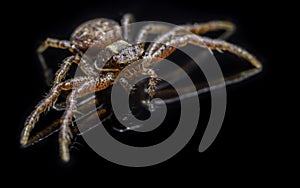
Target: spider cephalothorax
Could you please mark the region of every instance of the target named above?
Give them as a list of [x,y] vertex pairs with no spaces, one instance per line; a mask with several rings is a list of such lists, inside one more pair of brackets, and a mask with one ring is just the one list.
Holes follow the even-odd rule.
[[[135,44],[126,41],[128,34],[127,26],[133,19],[132,15],[126,13],[121,22],[121,26],[115,21],[103,18],[91,20],[84,23],[77,28],[72,35],[69,41],[48,38],[37,50],[47,80],[52,86],[47,96],[41,100],[27,119],[21,135],[21,144],[25,146],[35,142],[29,139],[30,133],[43,112],[54,106],[62,91],[69,91],[65,104],[64,112],[60,120],[54,123],[60,127],[59,137],[60,151],[61,158],[65,161],[69,161],[69,146],[72,140],[73,134],[70,126],[77,107],[77,98],[81,97],[93,92],[101,91],[115,83],[118,75],[123,87],[128,90],[128,83],[125,79],[131,79],[141,74],[149,75],[148,94],[151,99],[154,96],[158,79],[155,71],[151,69],[151,66],[173,53],[176,48],[190,44],[200,46],[210,50],[227,51],[245,59],[250,62],[253,68],[248,70],[243,71],[229,77],[225,77],[225,81],[230,84],[238,82],[251,76],[259,72],[262,68],[261,64],[255,57],[245,50],[237,46],[222,40],[209,38],[201,36],[210,31],[219,30],[226,30],[227,34],[232,32],[234,28],[232,23],[224,21],[214,21],[202,24],[184,25],[166,30],[166,27],[154,24],[150,24],[143,27],[136,36]],[[54,80],[51,79],[51,74],[41,54],[47,47],[51,47],[64,49],[68,49],[73,55],[65,59],[56,74]],[[69,79],[65,79],[65,76],[74,62],[86,75]],[[91,48],[95,48],[99,52],[96,57],[92,62],[83,60],[83,54]],[[154,34],[164,33],[159,37],[145,49],[143,42],[147,35]],[[105,113],[105,110],[99,110],[100,114]],[[141,66],[142,61],[147,61],[147,63]],[[35,140],[40,139],[38,135]],[[124,27],[123,33],[121,27]]]
[[131,44],[123,40],[118,40],[109,45],[108,45],[103,49],[97,52],[97,54],[96,58],[94,62],[94,65],[97,70],[102,71],[106,69],[111,69],[109,70],[115,69],[120,70],[126,67],[127,65],[132,63],[142,58],[142,57],[144,50],[139,44]]

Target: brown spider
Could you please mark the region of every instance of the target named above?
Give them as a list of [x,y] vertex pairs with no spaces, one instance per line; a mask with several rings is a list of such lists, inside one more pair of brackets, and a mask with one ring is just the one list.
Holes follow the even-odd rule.
[[[245,50],[237,46],[222,40],[209,38],[200,36],[210,31],[219,30],[226,30],[229,35],[234,29],[233,23],[222,21],[214,21],[202,24],[184,25],[173,28],[167,32],[165,27],[159,25],[151,24],[147,25],[140,30],[136,38],[136,44],[130,44],[126,39],[128,34],[127,27],[133,20],[132,14],[126,14],[121,21],[121,25],[112,20],[103,18],[96,19],[88,21],[79,26],[71,36],[70,41],[48,38],[37,50],[40,61],[44,69],[48,82],[50,77],[49,71],[41,54],[49,47],[51,47],[69,50],[73,55],[65,59],[56,74],[49,93],[44,99],[40,101],[33,111],[28,117],[21,135],[20,141],[23,146],[28,145],[30,133],[35,126],[41,114],[54,106],[62,91],[70,91],[66,100],[65,110],[60,120],[55,123],[56,126],[60,126],[59,134],[60,154],[61,158],[65,161],[69,161],[69,148],[72,138],[72,131],[70,126],[75,111],[77,107],[77,98],[84,96],[90,93],[103,90],[115,83],[117,76],[120,76],[120,82],[125,88],[129,86],[126,79],[131,79],[135,77],[139,74],[146,74],[150,76],[148,94],[150,98],[154,96],[157,82],[157,77],[154,71],[149,67],[172,54],[177,48],[189,44],[196,45],[207,48],[210,50],[227,51],[247,60],[252,64],[254,68],[238,73],[224,79],[228,83],[235,83],[247,78],[261,71],[262,65],[255,57]],[[98,64],[90,64],[85,61],[81,61],[83,55],[91,46],[95,46],[100,49],[105,49],[112,57],[104,67],[100,68]],[[87,76],[76,77],[66,80],[64,79],[69,69],[74,62]],[[154,43],[150,44],[145,50],[142,41],[150,34],[157,34],[166,32],[159,36]],[[140,68],[140,60],[146,60],[145,69]],[[176,35],[184,30],[190,32],[191,34]],[[126,40],[120,40],[122,35],[121,26],[124,28],[123,35]]]

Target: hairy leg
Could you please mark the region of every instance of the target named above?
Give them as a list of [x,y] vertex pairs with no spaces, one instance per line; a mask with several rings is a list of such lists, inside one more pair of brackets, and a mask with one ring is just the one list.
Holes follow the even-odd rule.
[[[61,122],[58,118],[58,120],[55,120],[53,123],[37,133],[34,136],[30,137],[26,145],[26,147],[40,142],[53,134],[58,131],[61,124]],[[89,125],[90,119],[93,118],[91,114],[95,113],[96,112],[101,120],[101,122],[102,122],[108,118],[106,117],[109,117],[110,110],[106,107],[102,105],[99,105],[95,110],[83,115],[78,116],[72,123],[72,124],[77,122],[81,120],[81,124],[85,124]],[[72,126],[71,129],[73,135],[81,134],[76,126]],[[78,106],[78,111],[83,110],[80,108],[87,108],[86,105],[95,105],[95,103],[94,101],[90,101],[88,102],[93,104],[84,104],[83,106],[79,107]],[[86,128],[88,130],[91,128],[93,128],[94,124]],[[98,103],[98,100],[96,100],[96,103]]]
[[153,98],[158,79],[156,74],[154,70],[153,69],[145,68],[143,62],[138,60],[138,61],[133,62],[132,65],[129,66],[124,69],[120,73],[118,80],[123,88],[124,88],[129,94],[131,90],[134,89],[134,85],[130,84],[128,80],[130,80],[137,77],[141,75],[148,75],[150,78],[148,85],[148,93],[150,98]]
[[75,49],[71,44],[70,41],[47,38],[37,49],[37,53],[38,57],[43,69],[45,78],[48,85],[49,83],[49,86],[52,82],[52,71],[48,66],[42,54],[48,47],[50,47],[62,49],[67,49],[73,53],[79,53],[79,50]]
[[[79,101],[81,102],[77,103],[77,107],[79,107],[86,104],[90,103],[90,102],[95,100],[98,103],[95,104],[99,104],[98,100],[99,102],[99,99],[97,98],[95,99],[95,96],[92,96],[88,97],[89,98],[82,100],[84,101]],[[52,108],[57,111],[64,111],[66,108],[66,102],[64,101],[62,102],[53,104]]]
[[157,83],[159,79],[158,79],[157,75],[153,69],[147,69],[146,71],[145,69],[145,74],[149,75],[150,77],[148,84],[148,86],[147,90],[150,100],[154,97],[156,88],[157,87]]
[[70,124],[72,123],[72,119],[74,115],[76,108],[77,98],[86,95],[90,93],[99,91],[105,89],[112,84],[113,84],[114,79],[114,75],[112,73],[108,73],[104,76],[103,76],[95,78],[91,78],[78,87],[72,90],[72,92],[68,95],[66,103],[66,109],[61,119],[61,126],[59,136],[60,150],[60,154],[61,158],[65,161],[69,161],[70,156],[69,155],[69,146],[71,143],[72,136],[72,132],[70,128]]
[[[75,47],[75,46],[70,43],[70,41],[56,39],[48,38],[38,47],[37,51],[38,57],[43,69],[45,78],[48,85],[52,84],[52,70],[48,67],[44,58],[42,54],[49,47],[69,50],[70,52],[74,54],[72,61],[78,64],[85,74],[89,76],[95,76],[97,75],[97,71],[90,65],[85,61],[80,59],[81,55],[82,57],[82,52],[76,48]],[[62,65],[66,67],[70,67],[70,65]],[[63,61],[65,62],[67,59]]]
[[235,28],[234,24],[230,22],[224,21],[213,21],[205,23],[190,25],[183,25],[175,27],[173,29],[157,38],[154,43],[149,46],[147,51],[151,54],[163,45],[165,44],[172,39],[179,36],[180,35],[190,34],[192,33],[198,35],[203,35],[208,32],[213,31],[221,30],[225,30],[225,33],[218,38],[220,38],[224,39],[231,35],[234,32]]
[[53,84],[53,85],[57,85],[57,84],[61,83],[62,79],[64,79],[66,75],[66,74],[70,68],[72,64],[73,63],[77,63],[77,65],[80,60],[81,59],[77,56],[70,56],[63,60],[63,63],[57,72],[56,71],[55,78]]
[[122,19],[121,22],[121,24],[124,30],[123,32],[124,36],[123,36],[126,42],[128,39],[128,34],[130,31],[129,32],[129,27],[128,25],[133,22],[134,22],[134,16],[131,14],[125,14]]
[[[226,84],[231,84],[239,82],[247,78],[256,74],[262,70],[262,66],[260,62],[251,54],[247,51],[235,45],[222,40],[212,39],[191,34],[192,35],[187,35],[175,38],[169,41],[168,46],[164,45],[161,47],[151,55],[152,61],[147,61],[149,62],[143,66],[148,67],[160,60],[154,58],[165,58],[171,54],[176,48],[182,47],[188,44],[192,44],[213,50],[223,51],[227,51],[240,57],[248,61],[254,68],[247,70],[241,72],[231,76],[225,78]],[[217,85],[218,81],[214,84]]]
[[48,95],[42,100],[39,102],[33,111],[28,117],[25,123],[23,130],[21,134],[21,138],[20,142],[22,145],[26,145],[31,131],[33,129],[41,114],[49,109],[56,101],[60,95],[61,91],[64,90],[69,90],[81,84],[86,81],[89,77],[77,77],[79,78],[74,78],[58,84],[53,86],[50,91]]
[[137,35],[135,42],[142,45],[142,47],[143,47],[146,41],[149,34],[160,34],[164,32],[166,32],[170,30],[170,27],[166,25],[160,24],[162,25],[156,24],[148,24],[144,26],[143,26]]

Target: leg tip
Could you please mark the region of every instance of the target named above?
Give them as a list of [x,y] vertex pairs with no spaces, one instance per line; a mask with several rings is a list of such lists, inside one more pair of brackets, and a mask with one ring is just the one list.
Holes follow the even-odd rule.
[[61,142],[60,149],[60,154],[61,158],[64,162],[68,162],[70,159],[70,155],[68,147],[68,144],[67,144],[63,142],[62,144]]
[[64,162],[66,163],[69,162],[70,158],[69,154],[64,154],[64,156],[63,154],[61,158],[63,161]]
[[20,143],[22,147],[26,147],[28,142],[28,139],[24,137],[22,137],[20,141]]

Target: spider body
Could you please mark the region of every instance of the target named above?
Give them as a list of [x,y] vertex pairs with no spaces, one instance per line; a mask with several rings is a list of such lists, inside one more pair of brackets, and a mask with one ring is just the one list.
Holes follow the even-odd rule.
[[[53,85],[52,86],[47,96],[39,102],[33,111],[28,117],[21,135],[20,141],[23,146],[27,146],[44,137],[45,132],[30,139],[30,134],[41,114],[52,107],[55,108],[56,102],[62,91],[69,91],[65,104],[64,112],[60,120],[55,122],[55,127],[59,129],[59,134],[60,156],[65,161],[69,161],[69,147],[72,141],[73,135],[72,131],[70,127],[75,112],[78,106],[76,99],[91,93],[103,90],[115,83],[119,81],[124,88],[129,91],[133,87],[128,84],[127,79],[131,79],[141,74],[149,75],[148,94],[150,99],[155,95],[155,91],[158,80],[156,73],[151,68],[152,65],[167,57],[174,52],[176,48],[190,44],[200,46],[210,50],[227,51],[236,55],[250,62],[253,68],[248,70],[243,71],[229,77],[225,77],[225,81],[229,84],[239,82],[261,71],[262,67],[260,62],[251,54],[245,50],[235,45],[219,39],[213,39],[201,36],[210,31],[219,30],[226,30],[228,35],[235,29],[232,23],[224,21],[214,21],[201,24],[187,25],[178,26],[171,29],[161,25],[151,24],[145,25],[136,36],[135,43],[132,44],[127,41],[128,33],[128,26],[133,19],[132,14],[126,14],[121,21],[121,25],[114,21],[106,18],[101,18],[88,21],[79,26],[73,33],[69,41],[48,38],[37,50],[38,56],[45,73],[46,80]],[[54,79],[51,78],[51,72],[44,60],[42,53],[49,47],[51,47],[69,50],[73,54],[66,58],[56,73]],[[86,75],[69,79],[65,79],[65,76],[69,70],[72,64],[76,64]],[[92,64],[84,60],[84,53],[93,47],[99,52],[94,60]],[[149,34],[161,34],[158,38],[145,49],[143,42]],[[99,110],[100,115],[106,110]],[[123,32],[120,26],[124,27]]]
[[72,48],[78,49],[79,53],[81,54],[85,52],[89,49],[94,48],[98,53],[94,62],[94,68],[99,71],[99,75],[103,70],[110,70],[114,72],[118,72],[120,71],[129,64],[136,61],[140,59],[144,51],[144,49],[138,44],[133,45],[121,39],[121,26],[115,21],[110,19],[102,18],[91,20],[79,25],[72,34],[70,40],[71,44],[75,47]]

